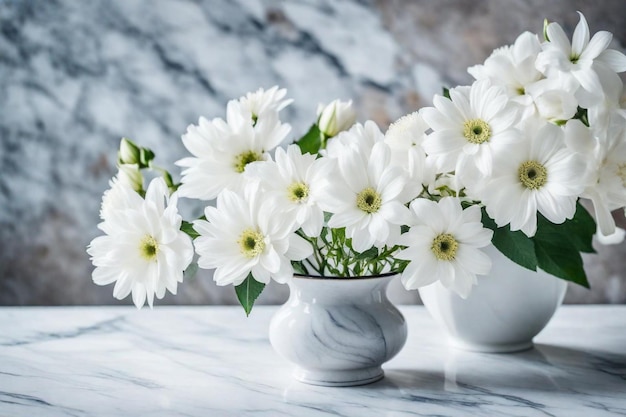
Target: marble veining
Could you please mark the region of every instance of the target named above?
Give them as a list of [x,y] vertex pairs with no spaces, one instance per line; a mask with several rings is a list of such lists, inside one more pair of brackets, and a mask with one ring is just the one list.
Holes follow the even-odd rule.
[[160,307],[138,311],[130,307],[0,308],[0,415],[5,416],[212,416],[359,416],[626,416],[626,306],[563,306],[536,340],[535,349],[515,354],[483,354],[453,350],[446,347],[444,337],[422,306],[401,307],[410,329],[406,347],[384,367],[386,378],[371,385],[348,388],[329,388],[302,384],[291,378],[291,366],[274,352],[268,340],[269,320],[278,308],[258,306],[248,319],[237,307]]
[[313,384],[327,386],[352,386],[370,383],[383,377],[382,365],[398,353],[404,345],[407,337],[407,324],[401,313],[389,300],[386,295],[388,285],[395,279],[393,275],[345,280],[296,277],[289,282],[290,298],[278,311],[271,320],[269,335],[271,344],[279,354],[299,367],[293,374],[298,380]]

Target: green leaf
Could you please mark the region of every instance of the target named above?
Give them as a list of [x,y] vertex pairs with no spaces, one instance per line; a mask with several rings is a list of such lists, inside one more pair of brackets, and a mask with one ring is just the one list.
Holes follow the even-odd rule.
[[589,288],[589,284],[584,269],[580,251],[589,252],[594,252],[591,242],[596,229],[595,223],[589,214],[581,205],[577,203],[577,208],[574,218],[561,224],[553,224],[538,212],[538,225],[537,232],[533,239],[535,243],[538,265],[543,270],[553,275]]
[[183,220],[181,226],[180,230],[187,234],[188,235],[193,239],[194,239],[201,235],[194,229],[192,223]]
[[307,133],[295,142],[300,148],[303,153],[309,153],[313,155],[317,154],[322,144],[322,134],[317,124],[313,124]]
[[239,300],[246,313],[246,316],[249,316],[255,301],[264,289],[265,284],[259,282],[254,279],[251,273],[249,273],[246,279],[239,285],[235,287],[236,293]]
[[577,119],[581,121],[585,126],[589,127],[588,114],[588,113],[587,109],[579,107],[578,105],[577,111],[573,118],[573,119]]
[[574,245],[567,241],[556,242],[548,240],[543,240],[535,238],[535,245],[538,262],[538,266],[546,272],[560,278],[576,283],[589,289],[589,284],[583,266],[583,262],[581,257]]
[[593,236],[596,231],[596,224],[593,218],[581,204],[577,203],[576,211],[574,216],[571,220],[567,220],[561,224],[553,224],[538,212],[538,227],[535,239],[546,240],[556,243],[564,241],[571,243],[577,252],[595,253],[592,243]]
[[378,256],[378,250],[376,247],[372,247],[361,253],[358,253],[354,259],[358,260],[372,259]]
[[294,272],[303,275],[309,275],[307,270],[302,261],[291,261],[292,266],[294,270]]
[[494,231],[492,242],[495,247],[509,259],[521,266],[531,270],[536,271],[538,263],[537,257],[535,253],[535,245],[532,239],[528,238],[523,232],[519,231],[512,232],[508,226],[498,228],[495,222],[488,216],[484,207],[482,209],[482,222],[485,227]]
[[153,151],[152,151],[148,148],[143,148],[143,147],[139,149],[140,153],[139,156],[139,160],[140,168],[146,168],[150,167],[151,160],[152,161],[155,157],[155,155]]
[[451,99],[449,89],[445,87],[443,87],[443,96],[448,99]]

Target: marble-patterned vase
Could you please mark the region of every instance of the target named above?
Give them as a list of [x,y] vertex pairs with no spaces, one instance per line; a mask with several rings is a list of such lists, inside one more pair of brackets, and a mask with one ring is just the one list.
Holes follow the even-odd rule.
[[533,339],[547,324],[562,301],[566,291],[566,282],[540,270],[534,272],[517,265],[502,254],[493,245],[485,249],[494,263],[489,275],[478,277],[478,283],[468,298],[464,299],[442,286],[439,282],[420,289],[419,293],[426,308],[438,323],[446,329],[451,345],[458,348],[473,351],[497,353],[512,352],[528,349],[533,346]]
[[270,341],[276,351],[296,366],[294,375],[299,381],[315,385],[332,386],[352,386],[373,383],[384,376],[381,365],[396,355],[404,345],[407,337],[407,327],[403,315],[389,300],[385,291],[395,274],[377,276],[352,278],[332,278],[295,275],[290,284],[290,297],[274,316],[270,325]]

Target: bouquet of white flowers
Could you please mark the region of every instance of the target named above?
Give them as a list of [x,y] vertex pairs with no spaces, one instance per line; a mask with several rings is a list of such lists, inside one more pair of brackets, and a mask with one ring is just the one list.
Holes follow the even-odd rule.
[[[545,24],[543,39],[527,31],[512,45],[497,49],[483,64],[468,69],[476,80],[472,85],[453,88],[434,98],[434,105],[398,119],[384,134],[372,120],[359,125],[350,102],[335,101],[319,108],[317,120],[306,134],[285,148],[278,147],[288,138],[291,127],[280,119],[280,111],[290,104],[284,89],[259,90],[227,103],[226,120],[200,118],[198,124],[189,126],[181,141],[192,155],[177,162],[183,168],[181,182],[176,184],[168,172],[154,166],[155,153],[123,138],[119,152],[119,172],[103,196],[100,229],[106,234],[91,241],[88,251],[95,266],[93,281],[101,286],[115,282],[113,295],[120,299],[131,294],[137,308],[176,289],[197,253],[197,266],[213,270],[217,285],[233,285],[247,314],[269,280],[285,283],[296,273],[340,278],[398,272],[406,289],[414,289],[437,281],[466,298],[479,275],[488,273],[492,262],[480,249],[491,244],[517,263],[588,287],[580,252],[593,252],[591,241],[596,229],[595,221],[578,202],[581,197],[592,201],[601,242],[621,242],[624,232],[616,227],[610,211],[626,206],[626,111],[620,106],[623,86],[617,73],[626,71],[626,55],[608,48],[612,34],[602,31],[591,37],[582,13],[571,43],[558,23]],[[178,197],[216,202],[206,207],[203,217],[192,222],[183,221],[177,210]],[[145,187],[144,172],[148,169],[162,174]]]

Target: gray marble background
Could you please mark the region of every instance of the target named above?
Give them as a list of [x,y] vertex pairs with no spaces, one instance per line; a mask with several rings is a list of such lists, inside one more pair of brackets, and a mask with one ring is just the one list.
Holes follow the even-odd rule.
[[[610,29],[615,35],[614,47],[622,50],[626,42],[626,15],[623,0],[605,1],[381,1],[140,0],[0,0],[0,305],[113,304],[112,287],[98,287],[91,283],[91,266],[84,248],[97,233],[99,199],[115,169],[116,148],[122,135],[157,150],[157,161],[176,172],[173,162],[186,154],[179,139],[188,124],[197,122],[198,116],[223,116],[226,101],[262,86],[285,86],[295,102],[286,115],[298,134],[313,120],[317,104],[338,98],[354,98],[361,120],[372,118],[384,127],[400,116],[427,104],[443,85],[451,86],[471,82],[465,67],[482,62],[493,48],[510,43],[524,30],[541,31],[544,17],[561,22],[570,34],[578,20],[576,9],[585,12],[592,32]],[[566,301],[588,303],[626,303],[626,244],[598,249],[598,255],[586,257],[586,266],[593,290],[571,287]],[[177,297],[168,296],[160,303],[203,304],[235,302],[233,289],[216,287],[204,270],[181,286]],[[285,300],[288,288],[274,284],[262,296],[261,302],[279,302]],[[416,301],[418,295],[393,289],[397,301]],[[189,205],[182,210],[189,215],[198,213],[200,208]]]

